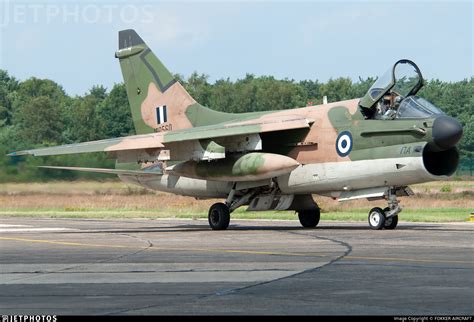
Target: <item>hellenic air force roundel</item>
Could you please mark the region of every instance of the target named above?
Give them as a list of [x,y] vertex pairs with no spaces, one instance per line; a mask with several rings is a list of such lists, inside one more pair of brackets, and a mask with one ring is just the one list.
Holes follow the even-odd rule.
[[165,105],[160,106],[156,107],[156,114],[157,122],[158,124],[162,124],[167,122],[167,106]]
[[352,149],[352,136],[350,132],[348,131],[344,131],[340,133],[339,134],[336,141],[336,150],[339,156],[343,157],[348,156]]

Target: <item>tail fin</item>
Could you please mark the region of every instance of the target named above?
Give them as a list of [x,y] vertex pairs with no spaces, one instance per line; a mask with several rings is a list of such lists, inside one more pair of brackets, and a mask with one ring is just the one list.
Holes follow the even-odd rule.
[[196,102],[153,53],[137,33],[132,29],[119,31],[119,48],[115,57],[119,59],[130,105],[135,129],[137,134],[175,130],[194,127],[186,115],[188,108],[194,105],[200,105]]

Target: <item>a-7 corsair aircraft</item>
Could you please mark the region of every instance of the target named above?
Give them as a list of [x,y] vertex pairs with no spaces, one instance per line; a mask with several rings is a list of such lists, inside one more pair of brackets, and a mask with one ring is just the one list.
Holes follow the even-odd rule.
[[117,174],[124,182],[137,184],[147,188],[200,198],[224,198],[225,202],[211,205],[208,216],[210,227],[216,231],[228,228],[231,213],[241,206],[248,205],[247,211],[278,210],[295,210],[303,227],[316,227],[320,218],[320,209],[311,194],[329,196],[343,201],[360,198],[388,200],[388,208],[375,207],[369,211],[368,222],[372,229],[395,229],[401,209],[396,197],[412,195],[408,185],[447,178],[456,171],[459,155],[456,146],[462,135],[462,127],[458,121],[446,115],[436,106],[416,95],[424,83],[420,71],[412,61],[400,60],[375,82],[363,98],[295,109],[237,114],[223,113],[206,108],[194,100],[152,52],[134,30],[119,31],[119,50],[115,53],[120,62],[137,135],[61,146],[14,152],[10,156],[31,154],[37,156],[98,152],[105,151],[116,159],[116,169],[57,167],[52,168]]

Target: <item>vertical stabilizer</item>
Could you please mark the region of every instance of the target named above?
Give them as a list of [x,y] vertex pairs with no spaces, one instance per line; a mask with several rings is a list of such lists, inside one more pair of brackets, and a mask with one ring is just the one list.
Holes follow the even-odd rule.
[[137,134],[167,131],[189,128],[193,126],[186,115],[187,108],[197,103],[188,93],[154,54],[138,34],[133,29],[119,31],[119,49],[115,55],[119,59],[130,105],[135,129]]

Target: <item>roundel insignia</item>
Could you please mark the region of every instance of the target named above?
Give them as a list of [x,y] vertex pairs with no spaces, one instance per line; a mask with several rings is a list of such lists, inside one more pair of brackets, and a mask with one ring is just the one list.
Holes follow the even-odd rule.
[[348,131],[344,131],[340,133],[339,134],[336,141],[336,150],[339,156],[342,157],[348,156],[352,149],[353,142],[351,133]]

